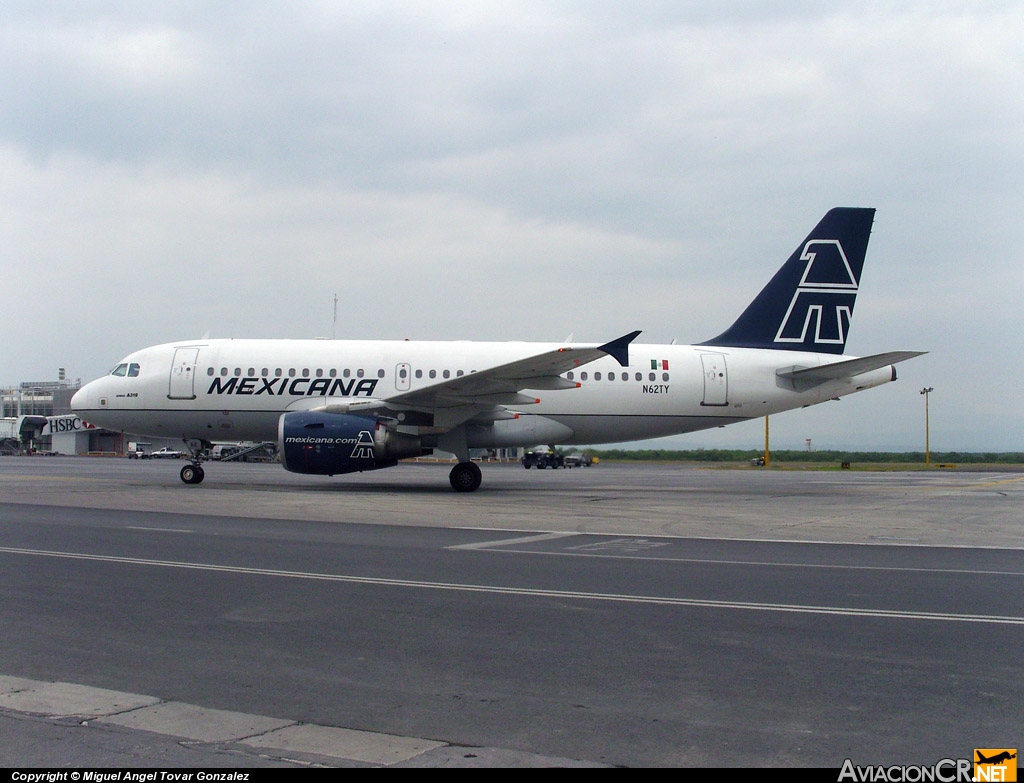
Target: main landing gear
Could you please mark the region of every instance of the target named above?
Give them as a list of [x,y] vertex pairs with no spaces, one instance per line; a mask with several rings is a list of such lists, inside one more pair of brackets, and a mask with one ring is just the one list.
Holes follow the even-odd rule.
[[451,470],[449,477],[450,484],[455,491],[460,492],[472,492],[479,488],[482,479],[481,470],[475,463],[467,461],[459,463]]
[[204,449],[209,445],[198,439],[188,439],[184,441],[190,455],[190,463],[182,468],[179,475],[183,483],[191,485],[198,485],[205,479],[205,472],[201,465],[202,457]]

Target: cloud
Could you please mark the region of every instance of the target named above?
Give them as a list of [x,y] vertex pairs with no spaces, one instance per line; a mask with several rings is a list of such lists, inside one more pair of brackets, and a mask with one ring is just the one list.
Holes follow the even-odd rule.
[[[13,323],[31,325],[5,354],[4,382],[46,376],[62,364],[90,377],[138,345],[191,335],[316,336],[330,333],[334,292],[345,302],[337,331],[355,337],[519,339],[603,339],[640,327],[648,340],[698,341],[723,331],[825,210],[837,204],[878,207],[850,350],[861,354],[906,347],[933,351],[906,369],[911,384],[934,385],[961,412],[948,440],[1019,448],[1021,395],[1014,361],[1021,329],[1021,153],[1024,9],[1013,3],[717,4],[514,3],[388,3],[62,4],[10,3],[0,30],[0,232],[8,281],[19,294],[7,307]],[[890,407],[899,413],[892,440],[909,443],[918,401],[907,390],[873,392],[841,406]],[[792,416],[827,427],[836,405]],[[856,437],[878,438],[877,426]]]

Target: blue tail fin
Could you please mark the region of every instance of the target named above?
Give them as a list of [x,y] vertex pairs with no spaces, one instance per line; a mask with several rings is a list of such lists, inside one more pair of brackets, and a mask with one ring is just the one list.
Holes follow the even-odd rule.
[[702,344],[708,346],[765,348],[839,354],[844,352],[875,210],[868,208],[835,208],[829,211],[731,327],[717,337]]

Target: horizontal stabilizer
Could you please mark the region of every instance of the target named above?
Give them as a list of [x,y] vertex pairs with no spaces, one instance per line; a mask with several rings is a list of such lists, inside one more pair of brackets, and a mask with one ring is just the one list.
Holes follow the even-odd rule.
[[815,367],[804,367],[796,366],[780,369],[776,372],[777,377],[791,381],[799,392],[830,381],[849,378],[922,355],[927,352],[907,351],[895,351],[864,357],[835,362]]

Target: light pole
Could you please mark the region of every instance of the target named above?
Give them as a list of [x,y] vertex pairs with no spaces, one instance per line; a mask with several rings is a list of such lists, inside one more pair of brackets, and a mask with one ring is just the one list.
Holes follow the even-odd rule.
[[929,394],[935,389],[932,387],[925,387],[919,393],[925,396],[926,420],[926,442],[925,461],[926,467],[930,467],[929,414]]

